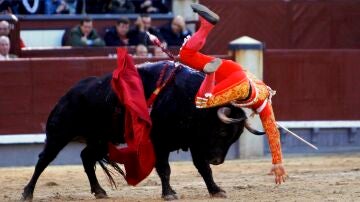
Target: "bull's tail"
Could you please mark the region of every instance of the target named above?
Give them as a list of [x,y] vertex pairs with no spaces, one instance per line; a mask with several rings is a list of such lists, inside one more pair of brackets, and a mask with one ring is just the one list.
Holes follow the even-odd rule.
[[257,129],[252,128],[247,120],[245,122],[245,128],[250,132],[255,135],[262,135],[267,134],[265,132],[256,130]]
[[119,174],[125,178],[125,174],[124,172],[119,166],[116,162],[110,160],[106,157],[101,160],[98,161],[104,172],[108,178],[110,184],[112,188],[117,188],[116,183],[113,177],[115,175],[119,175]]

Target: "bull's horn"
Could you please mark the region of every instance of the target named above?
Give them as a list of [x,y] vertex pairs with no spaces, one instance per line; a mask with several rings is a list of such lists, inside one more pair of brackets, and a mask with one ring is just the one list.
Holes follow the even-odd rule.
[[218,109],[217,114],[220,120],[225,123],[228,124],[237,123],[242,121],[246,119],[246,117],[241,118],[237,119],[232,118],[228,117],[230,115],[231,111],[232,110],[228,107],[222,107]]
[[255,135],[262,135],[267,134],[265,132],[261,131],[259,131],[251,127],[247,119],[245,122],[245,127],[247,130]]

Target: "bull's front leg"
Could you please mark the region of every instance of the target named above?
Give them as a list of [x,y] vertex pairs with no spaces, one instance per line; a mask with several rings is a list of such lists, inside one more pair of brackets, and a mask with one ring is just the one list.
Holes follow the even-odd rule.
[[[105,191],[100,185],[97,179],[95,172],[95,167],[96,161],[100,158],[97,158],[98,152],[97,154],[97,150],[90,146],[86,146],[83,151],[82,149],[81,156],[85,172],[87,174],[90,184],[91,189],[91,193],[93,193],[97,199],[102,198],[106,198],[108,197],[106,192]],[[100,145],[99,148],[101,147]]]
[[161,180],[162,188],[162,198],[165,200],[174,200],[178,199],[178,198],[175,191],[172,188],[170,184],[170,177],[171,171],[169,163],[169,154],[171,154],[167,151],[157,151],[156,154],[156,166],[155,164],[156,170]]
[[222,189],[215,183],[212,175],[212,171],[210,166],[209,163],[207,163],[205,159],[201,154],[201,153],[193,149],[191,149],[191,153],[193,160],[193,162],[198,171],[203,178],[204,180],[210,195],[213,197],[224,198],[226,198],[226,192]]

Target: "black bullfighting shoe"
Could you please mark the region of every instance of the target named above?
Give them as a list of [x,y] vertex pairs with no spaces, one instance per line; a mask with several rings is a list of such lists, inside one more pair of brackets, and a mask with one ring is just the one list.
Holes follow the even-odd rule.
[[222,60],[219,58],[215,58],[204,66],[203,71],[208,74],[215,72],[221,65],[222,64]]
[[219,20],[220,19],[218,15],[205,6],[200,4],[194,3],[190,5],[192,6],[190,7],[194,10],[193,11],[197,13],[206,20],[212,24],[215,25]]

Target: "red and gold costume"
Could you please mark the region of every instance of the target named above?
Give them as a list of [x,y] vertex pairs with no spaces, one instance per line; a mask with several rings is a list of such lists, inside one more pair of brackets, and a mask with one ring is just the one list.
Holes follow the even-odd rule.
[[[223,60],[216,72],[208,74],[205,79],[198,92],[196,102],[198,108],[207,108],[225,104],[232,103],[234,106],[251,108],[254,112],[259,114],[263,126],[268,137],[269,145],[272,156],[272,164],[282,164],[282,156],[280,140],[280,134],[277,127],[271,103],[271,96],[275,94],[271,89],[249,72],[245,70],[238,64],[230,60]],[[214,25],[210,23],[200,16],[201,25],[198,31],[191,37],[185,41],[180,51],[180,61],[185,64],[197,70],[202,71],[206,65],[216,58],[209,56],[199,53],[205,43],[207,36],[214,26]],[[214,81],[215,81],[215,85],[207,85]]]

